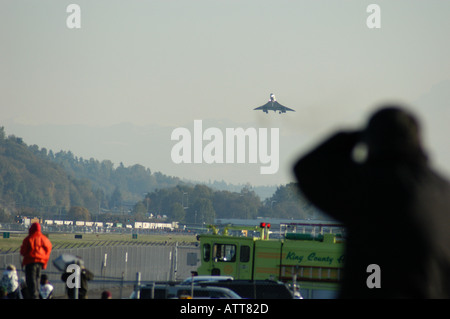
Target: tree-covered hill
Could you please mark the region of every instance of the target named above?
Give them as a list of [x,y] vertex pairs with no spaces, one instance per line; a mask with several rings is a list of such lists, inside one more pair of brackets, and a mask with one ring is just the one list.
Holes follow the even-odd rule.
[[63,214],[72,206],[81,206],[91,209],[98,207],[98,201],[89,181],[74,178],[60,166],[47,160],[44,155],[46,150],[41,150],[36,146],[27,146],[22,139],[14,136],[5,137],[4,127],[0,127],[0,206],[4,213],[11,214],[33,213],[45,211],[55,214]]
[[[138,164],[126,167],[121,163],[116,169],[110,160],[99,161],[92,158],[88,160],[75,156],[72,152],[61,151],[55,154],[50,150],[46,157],[51,161],[63,167],[70,175],[75,176],[80,179],[86,179],[90,181],[93,188],[100,192],[99,197],[102,198],[102,207],[108,207],[112,208],[123,204],[123,202],[135,202],[142,199],[147,192],[155,190],[157,188],[164,188],[174,186],[180,183],[180,179],[176,177],[171,177],[158,172],[152,173],[150,169]],[[112,194],[116,195],[111,198]]]
[[158,172],[152,173],[149,169],[139,165],[124,167],[122,163],[116,168],[112,162],[108,160],[100,161],[93,159],[86,160],[75,156],[71,151],[61,151],[57,153],[34,145],[28,146],[22,138],[11,135],[7,137],[3,127],[0,127],[0,207],[12,214],[56,214],[64,216],[71,207],[78,206],[87,208],[91,213],[119,210],[124,207],[131,207],[147,193],[156,189],[174,186],[180,183],[179,178],[167,176]]
[[92,158],[88,160],[76,156],[70,151],[62,151],[55,153],[44,148],[40,149],[37,145],[27,146],[22,139],[13,135],[6,137],[3,127],[0,127],[0,220],[17,215],[34,215],[48,218],[54,216],[65,218],[72,207],[86,208],[90,214],[101,214],[96,219],[116,220],[117,216],[111,216],[118,212],[125,219],[145,219],[152,215],[166,215],[169,220],[191,223],[212,223],[215,218],[231,218],[250,219],[259,216],[281,218],[304,219],[314,217],[316,212],[299,194],[297,186],[293,183],[278,187],[273,195],[262,200],[256,193],[254,188],[248,184],[232,191],[215,187],[216,182],[205,185],[182,181],[176,177],[167,176],[159,172],[153,172],[139,164],[127,167],[121,163],[116,169],[110,160],[99,161]]

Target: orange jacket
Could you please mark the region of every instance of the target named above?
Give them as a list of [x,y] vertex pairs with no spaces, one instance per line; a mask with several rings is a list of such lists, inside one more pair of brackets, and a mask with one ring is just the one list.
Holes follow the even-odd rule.
[[43,263],[43,269],[46,269],[48,261],[49,260],[52,248],[52,245],[50,241],[46,236],[41,233],[41,227],[39,223],[33,223],[29,230],[29,234],[23,241],[20,251],[21,255],[24,257],[23,260],[22,265],[26,265],[32,263]]

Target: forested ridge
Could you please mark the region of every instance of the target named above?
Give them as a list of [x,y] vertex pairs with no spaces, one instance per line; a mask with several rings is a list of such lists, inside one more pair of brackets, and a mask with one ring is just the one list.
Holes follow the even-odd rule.
[[305,200],[301,196],[295,183],[279,186],[273,195],[262,202],[250,186],[243,187],[240,192],[233,192],[222,190],[214,190],[204,185],[179,185],[169,188],[157,190],[151,193],[147,194],[146,198],[135,206],[135,211],[142,213],[148,211],[153,214],[160,212],[165,212],[174,220],[191,224],[211,224],[216,219],[253,219],[257,217],[263,217],[293,219],[306,219],[322,217],[318,211]]
[[250,184],[244,185],[239,191],[219,190],[205,185],[183,181],[179,178],[165,175],[138,164],[126,168],[121,162],[116,169],[110,160],[83,159],[68,151],[55,152],[33,145],[29,146],[19,137],[12,135],[6,137],[4,128],[0,126],[0,221],[11,220],[15,215],[67,218],[70,212],[78,211],[70,208],[79,207],[87,209],[91,217],[95,214],[97,220],[114,221],[142,220],[164,216],[169,220],[190,223],[212,223],[215,218],[238,218],[245,219],[264,216],[299,219],[310,218],[314,213],[314,209],[299,195],[296,185],[292,183],[278,187],[271,197],[261,200]]

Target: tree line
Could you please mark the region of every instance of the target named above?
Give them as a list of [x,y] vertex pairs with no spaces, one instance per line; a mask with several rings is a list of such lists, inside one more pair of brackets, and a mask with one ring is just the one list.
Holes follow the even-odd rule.
[[309,218],[316,212],[300,195],[294,183],[278,187],[271,197],[261,200],[251,185],[244,185],[239,191],[218,190],[206,185],[187,182],[174,177],[155,172],[138,164],[126,167],[121,163],[116,169],[110,160],[99,161],[92,158],[87,160],[76,156],[70,151],[55,152],[33,145],[29,146],[19,137],[12,135],[6,137],[4,128],[0,126],[0,221],[4,221],[18,215],[33,215],[51,218],[70,217],[74,211],[80,211],[79,207],[84,208],[83,216],[95,215],[98,221],[125,222],[132,220],[144,220],[151,216],[166,215],[169,220],[197,224],[213,222],[215,218],[237,218],[246,219],[264,216],[299,219]]
[[321,217],[320,213],[302,197],[295,182],[279,186],[272,196],[262,201],[250,185],[243,187],[240,192],[232,192],[224,190],[215,190],[204,185],[178,185],[174,187],[159,189],[147,194],[145,198],[134,206],[134,212],[139,214],[166,215],[171,220],[191,224],[211,224],[216,219],[224,218],[229,219],[253,219],[257,217],[264,217],[294,219],[308,219]]

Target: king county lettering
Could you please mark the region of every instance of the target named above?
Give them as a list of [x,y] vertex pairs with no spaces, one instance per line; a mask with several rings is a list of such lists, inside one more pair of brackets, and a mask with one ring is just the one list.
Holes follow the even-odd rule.
[[[335,259],[335,257],[327,256],[321,256],[314,252],[310,253],[305,260],[305,255],[298,255],[294,252],[290,251],[286,255],[285,259],[288,260],[297,261],[298,264],[302,263],[303,260],[311,262],[315,262],[326,263],[329,265],[331,265]],[[344,257],[343,255],[336,259],[336,261],[340,264],[344,262]]]

